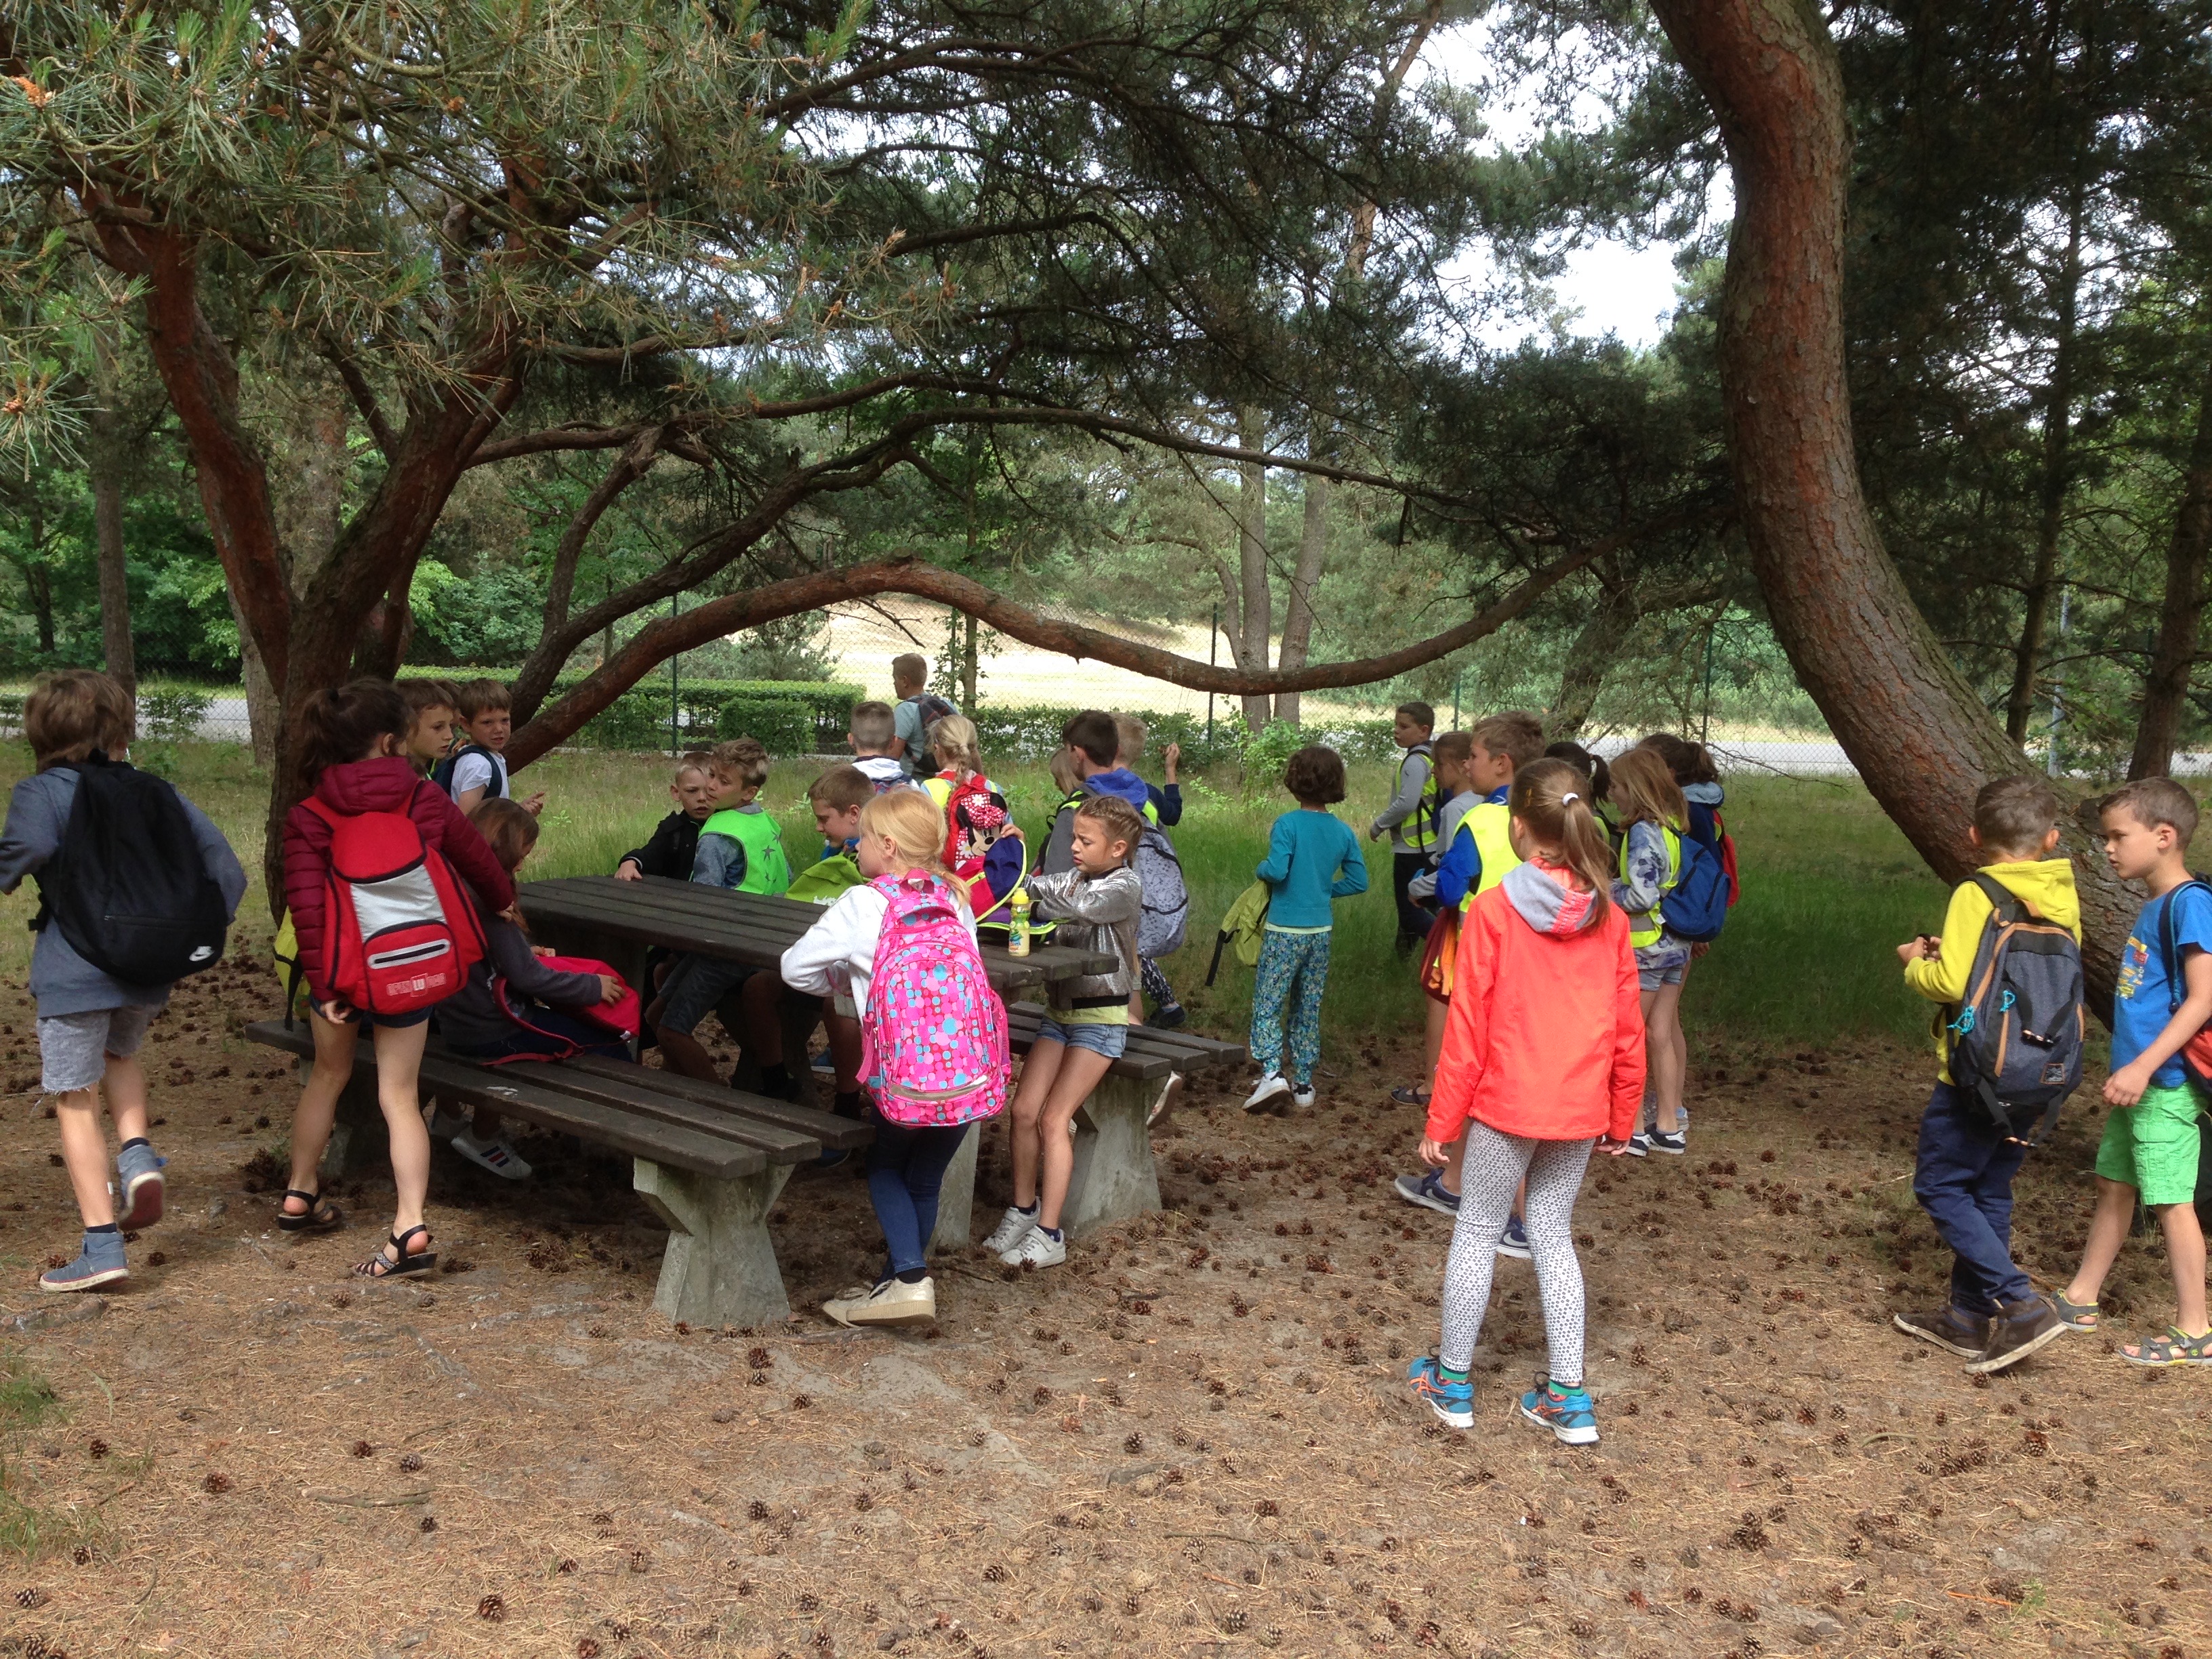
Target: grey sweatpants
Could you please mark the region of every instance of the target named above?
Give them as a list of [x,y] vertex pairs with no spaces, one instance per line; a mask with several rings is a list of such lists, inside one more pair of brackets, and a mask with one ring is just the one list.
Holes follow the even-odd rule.
[[1545,1141],[1509,1136],[1472,1119],[1468,1121],[1460,1204],[1443,1284],[1441,1364],[1455,1372],[1468,1369],[1477,1344],[1492,1281],[1498,1243],[1512,1211],[1514,1195],[1525,1175],[1528,1188],[1523,1217],[1547,1327],[1549,1377],[1562,1386],[1578,1386],[1583,1379],[1584,1352],[1584,1289],[1571,1231],[1572,1209],[1595,1140]]

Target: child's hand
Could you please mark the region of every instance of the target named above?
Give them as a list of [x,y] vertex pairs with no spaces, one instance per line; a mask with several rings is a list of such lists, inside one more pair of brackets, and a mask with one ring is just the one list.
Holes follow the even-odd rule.
[[1609,1156],[1618,1157],[1625,1154],[1628,1151],[1629,1143],[1627,1139],[1615,1140],[1601,1135],[1597,1143],[1597,1150]]
[[520,803],[526,811],[534,817],[541,814],[545,800],[545,793],[541,790]]
[[355,1023],[358,1017],[356,1012],[341,999],[333,998],[314,1004],[316,1011],[326,1022],[334,1024],[347,1024]]
[[1909,963],[1920,959],[1933,959],[1939,954],[1940,945],[1928,936],[1922,935],[1897,947],[1897,953],[1901,962]]
[[1165,781],[1170,785],[1179,783],[1177,774],[1181,752],[1179,742],[1171,742],[1165,746],[1163,754]]
[[540,958],[546,958],[554,956],[556,952],[553,947],[545,945],[532,945],[531,948],[532,955]]
[[1431,1168],[1443,1168],[1449,1160],[1449,1147],[1425,1135],[1419,1143],[1419,1156],[1423,1163]]
[[2112,1073],[2103,1085],[2102,1096],[2107,1103],[2114,1106],[2132,1107],[2139,1102],[2150,1083],[2154,1068],[2139,1059]]
[[1018,824],[1009,819],[1000,832],[1003,836],[1011,838],[1025,843],[1025,834]]
[[604,1005],[611,1005],[619,1002],[627,993],[628,988],[623,981],[613,975],[604,974],[598,975],[601,984],[600,1001]]
[[619,880],[633,882],[641,881],[642,876],[641,868],[635,860],[625,860],[618,866],[614,878]]

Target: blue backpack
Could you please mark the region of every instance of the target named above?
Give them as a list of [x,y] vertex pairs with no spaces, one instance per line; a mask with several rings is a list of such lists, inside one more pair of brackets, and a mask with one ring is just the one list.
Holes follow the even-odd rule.
[[1692,943],[1708,942],[1718,937],[1725,923],[1729,902],[1730,884],[1721,857],[1712,846],[1687,836],[1671,836],[1680,861],[1674,882],[1661,898],[1660,913],[1667,930],[1679,939]]

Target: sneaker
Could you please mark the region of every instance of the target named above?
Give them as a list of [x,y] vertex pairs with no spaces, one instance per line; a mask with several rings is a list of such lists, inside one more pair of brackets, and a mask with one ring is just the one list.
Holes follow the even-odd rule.
[[836,1322],[849,1327],[878,1326],[895,1327],[933,1323],[937,1316],[933,1279],[928,1277],[910,1285],[893,1276],[870,1288],[824,1303],[822,1311]]
[[1446,1215],[1457,1216],[1461,1200],[1460,1195],[1443,1188],[1440,1170],[1431,1170],[1417,1176],[1401,1176],[1395,1179],[1394,1188],[1400,1197],[1410,1203],[1427,1207]]
[[2033,1294],[2018,1301],[2001,1305],[1990,1322],[1987,1349],[1964,1367],[1969,1374],[1984,1375],[2005,1370],[2064,1334],[2068,1328],[2054,1309],[2040,1296]]
[[1249,1113],[1273,1109],[1282,1099],[1291,1092],[1291,1085],[1279,1073],[1271,1071],[1261,1077],[1251,1092],[1243,1103],[1243,1109]]
[[1314,1085],[1310,1082],[1303,1085],[1292,1085],[1291,1102],[1295,1109],[1308,1110],[1314,1107],[1316,1097]]
[[1066,1261],[1066,1252],[1064,1234],[1058,1238],[1040,1225],[1034,1225],[1014,1248],[1001,1254],[1000,1259],[1004,1265],[1044,1267],[1060,1264]]
[[1156,1029],[1170,1030],[1181,1027],[1187,1020],[1187,1012],[1183,1006],[1176,1001],[1158,1006],[1152,1013],[1148,1023]]
[[1448,1425],[1462,1430],[1473,1427],[1474,1419],[1472,1407],[1473,1392],[1470,1376],[1454,1381],[1443,1376],[1440,1361],[1436,1356],[1425,1356],[1413,1361],[1406,1374],[1417,1398],[1425,1404]]
[[1009,1206],[998,1225],[979,1247],[982,1251],[994,1255],[1001,1255],[1014,1249],[1036,1226],[1038,1210]]
[[1550,1429],[1559,1441],[1571,1445],[1594,1444],[1600,1439],[1591,1397],[1580,1385],[1565,1389],[1547,1379],[1521,1397],[1520,1410],[1525,1419]]
[[1431,1097],[1431,1091],[1411,1085],[1406,1085],[1393,1090],[1390,1097],[1395,1103],[1408,1107],[1425,1108],[1429,1104]]
[[1645,1152],[1656,1152],[1672,1155],[1684,1155],[1686,1152],[1686,1138],[1685,1133],[1679,1130],[1671,1133],[1654,1127],[1644,1132],[1637,1138],[1642,1139]]
[[526,1179],[532,1172],[532,1167],[517,1153],[503,1138],[489,1142],[479,1141],[468,1133],[453,1136],[450,1143],[453,1149],[466,1159],[493,1174],[514,1181]]
[[129,1276],[120,1231],[96,1233],[86,1232],[78,1257],[65,1266],[47,1270],[38,1281],[40,1291],[57,1293],[85,1291],[125,1279]]
[[1936,1312],[1920,1314],[1893,1313],[1893,1323],[1899,1330],[1971,1360],[1980,1360],[1989,1347],[1990,1320],[1972,1316],[1948,1304]]
[[1520,1260],[1532,1260],[1532,1253],[1522,1219],[1517,1217],[1510,1217],[1495,1249],[1498,1255]]
[[122,1211],[118,1224],[121,1231],[132,1232],[152,1225],[160,1221],[164,1212],[165,1181],[161,1172],[167,1160],[156,1155],[150,1146],[135,1146],[120,1150],[116,1159]]

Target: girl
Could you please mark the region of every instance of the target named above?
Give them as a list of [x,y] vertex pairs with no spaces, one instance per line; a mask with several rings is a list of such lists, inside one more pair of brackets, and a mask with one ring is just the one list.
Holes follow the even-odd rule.
[[[342,1212],[319,1197],[316,1170],[331,1129],[337,1100],[352,1074],[356,1042],[363,1024],[373,1030],[379,1101],[387,1125],[398,1206],[387,1246],[354,1270],[377,1278],[425,1272],[437,1265],[424,1217],[430,1145],[418,1101],[417,1079],[430,1011],[380,1018],[349,1007],[319,979],[324,967],[325,893],[333,832],[330,821],[302,802],[288,813],[283,830],[285,892],[312,1000],[310,1021],[316,1048],[313,1066],[295,1115],[289,1185],[280,1205],[278,1225],[287,1232],[325,1231],[342,1224]],[[406,814],[428,848],[439,850],[475,894],[483,915],[506,910],[515,902],[512,882],[481,836],[438,787],[421,777],[404,751],[413,719],[400,693],[389,682],[359,680],[316,695],[305,708],[299,734],[304,773],[314,799],[337,814],[380,811]]]
[[1114,972],[1049,981],[1049,1006],[1025,1061],[1012,1111],[1013,1203],[982,1247],[1007,1265],[1054,1266],[1066,1259],[1061,1215],[1073,1169],[1071,1120],[1127,1045],[1131,994],[1139,981],[1136,929],[1142,906],[1142,883],[1128,864],[1145,825],[1135,808],[1117,795],[1085,795],[1073,814],[1070,871],[1025,878],[1034,912],[1056,920],[1055,943],[1118,958]]
[[[868,884],[847,890],[781,958],[782,982],[805,995],[849,997],[856,1016],[866,1012],[877,945],[890,902],[876,879],[922,872],[943,888],[973,940],[974,917],[940,862],[944,819],[925,793],[896,788],[872,797],[860,811],[856,860]],[[823,1305],[824,1313],[841,1324],[896,1326],[933,1322],[937,1300],[926,1261],[945,1174],[969,1131],[969,1124],[908,1124],[881,1116],[866,1159],[870,1196],[885,1238],[886,1268],[873,1287],[855,1287]]]
[[1656,1117],[1652,1127],[1638,1131],[1627,1150],[1639,1158],[1652,1151],[1679,1155],[1687,1151],[1680,1116],[1686,1063],[1686,1046],[1680,1019],[1680,1000],[1691,954],[1690,946],[1667,932],[1660,906],[1680,874],[1680,842],[1688,819],[1683,797],[1662,753],[1655,748],[1642,746],[1625,752],[1611,767],[1609,793],[1623,830],[1613,898],[1630,915],[1647,1036]]
[[[1257,967],[1250,1030],[1250,1051],[1265,1072],[1243,1106],[1247,1112],[1276,1109],[1285,1097],[1300,1109],[1314,1104],[1313,1073],[1320,1048],[1320,1012],[1329,964],[1333,900],[1366,891],[1369,877],[1356,834],[1328,810],[1346,797],[1346,772],[1340,756],[1327,746],[1313,745],[1295,752],[1285,767],[1285,787],[1298,803],[1298,810],[1279,816],[1271,829],[1269,854],[1255,869],[1255,877],[1269,884],[1270,897],[1261,958]],[[1287,1042],[1291,1076],[1285,1080],[1281,1066]]]
[[[629,988],[611,974],[557,972],[543,966],[522,929],[503,915],[483,917],[487,954],[471,968],[465,985],[435,1011],[438,1032],[455,1053],[470,1059],[491,1060],[531,1055],[560,1059],[579,1052],[629,1060],[629,1045],[610,1030],[562,1011],[621,1001]],[[539,835],[539,821],[512,799],[487,797],[467,815],[512,880],[533,849]],[[479,1105],[471,1127],[452,1137],[453,1148],[474,1164],[505,1178],[523,1180],[532,1170],[504,1137],[499,1115]]]
[[[1725,797],[1713,759],[1705,744],[1662,732],[1645,737],[1639,746],[1656,750],[1664,759],[1684,798],[1687,835],[1723,856],[1726,831],[1719,813]],[[1698,942],[1689,945],[1689,958],[1684,964],[1684,986],[1690,969],[1711,948],[1709,942]],[[1678,1100],[1678,1130],[1686,1136],[1690,1117],[1687,1105]],[[1686,1092],[1686,1053],[1685,1045],[1683,1073]],[[1601,782],[1597,792],[1601,803],[1607,793]],[[1646,1129],[1656,1120],[1647,1114]],[[1724,856],[1734,859],[1731,843]],[[1732,888],[1729,902],[1735,902]]]
[[1594,1143],[1617,1156],[1636,1123],[1644,1086],[1644,1045],[1629,917],[1607,897],[1610,871],[1605,836],[1587,798],[1588,781],[1567,762],[1537,760],[1516,776],[1510,799],[1511,844],[1524,862],[1474,901],[1464,921],[1458,976],[1420,1158],[1441,1167],[1451,1142],[1466,1135],[1462,1196],[1446,1269],[1441,1350],[1408,1367],[1413,1389],[1447,1425],[1473,1426],[1471,1364],[1491,1287],[1497,1242],[1519,1185],[1526,1181],[1525,1224],[1547,1329],[1547,1376],[1520,1400],[1521,1414],[1573,1445],[1599,1438],[1590,1397],[1583,1389],[1583,1285],[1571,1229],[1573,1204]]

